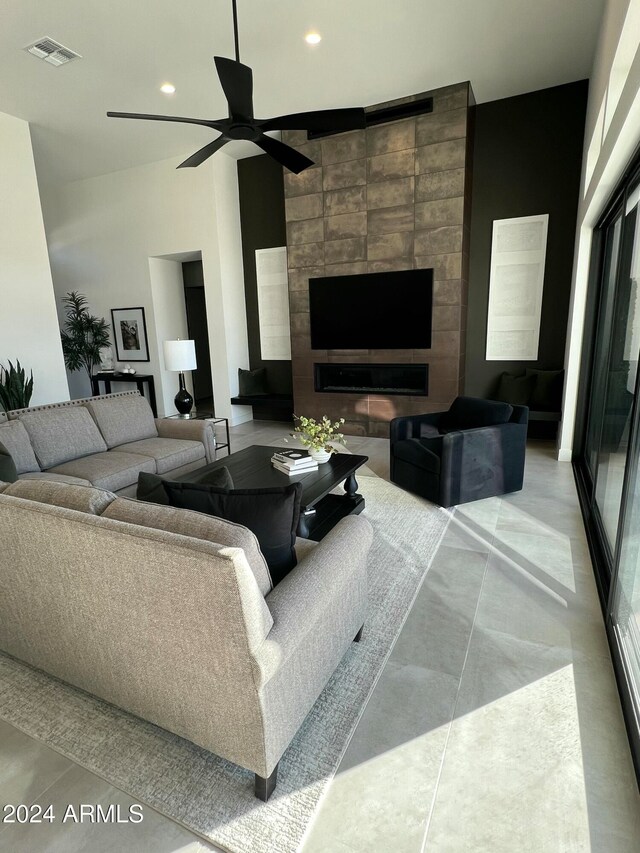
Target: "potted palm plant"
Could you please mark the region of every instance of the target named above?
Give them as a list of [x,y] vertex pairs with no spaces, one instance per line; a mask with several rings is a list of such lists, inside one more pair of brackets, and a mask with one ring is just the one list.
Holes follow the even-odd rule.
[[84,295],[78,292],[72,291],[63,298],[66,319],[61,334],[62,347],[65,363],[69,371],[85,370],[91,382],[95,366],[101,362],[101,351],[110,346],[109,325],[104,319],[91,314],[88,305],[88,301]]

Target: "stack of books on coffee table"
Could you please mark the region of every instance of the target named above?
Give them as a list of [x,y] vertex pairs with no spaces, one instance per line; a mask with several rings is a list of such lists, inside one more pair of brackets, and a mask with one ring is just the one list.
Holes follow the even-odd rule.
[[291,476],[296,474],[307,473],[318,469],[318,463],[313,460],[309,455],[307,451],[297,450],[288,450],[284,449],[273,454],[271,458],[273,466],[278,470]]

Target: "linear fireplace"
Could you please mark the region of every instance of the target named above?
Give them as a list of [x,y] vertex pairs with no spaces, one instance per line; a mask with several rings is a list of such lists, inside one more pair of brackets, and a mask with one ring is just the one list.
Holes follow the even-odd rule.
[[426,396],[428,392],[428,364],[377,364],[315,363],[314,368],[314,383],[316,392],[337,393],[354,393],[415,396]]

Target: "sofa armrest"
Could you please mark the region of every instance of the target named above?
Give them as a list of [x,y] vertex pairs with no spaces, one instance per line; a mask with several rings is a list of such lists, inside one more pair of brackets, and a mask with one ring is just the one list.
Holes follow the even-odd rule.
[[421,427],[425,426],[429,426],[437,429],[441,417],[443,413],[439,412],[409,416],[403,416],[392,419],[390,423],[390,440],[391,444],[401,440],[421,437]]
[[513,404],[513,412],[509,423],[523,424],[528,425],[529,416],[530,412],[530,407],[526,406],[518,405]]
[[443,436],[440,478],[441,482],[441,500],[443,506],[449,506],[498,494],[515,491],[522,489],[526,448],[527,424],[506,423],[498,425],[449,432]]
[[213,422],[209,419],[168,419],[156,418],[155,422],[159,437],[198,441],[204,445],[207,462],[213,462],[216,458],[216,440]]
[[262,684],[266,683],[274,674],[309,638],[318,643],[325,642],[331,646],[350,642],[364,621],[367,591],[367,559],[373,536],[371,524],[362,516],[349,516],[338,523],[271,592],[266,599],[274,624],[256,657],[260,668]]

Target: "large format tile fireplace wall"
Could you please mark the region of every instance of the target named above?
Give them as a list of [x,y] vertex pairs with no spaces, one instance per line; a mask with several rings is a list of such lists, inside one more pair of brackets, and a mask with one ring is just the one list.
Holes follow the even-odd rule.
[[[462,387],[464,370],[472,137],[470,119],[473,96],[469,83],[463,83],[368,108],[373,110],[414,101],[429,96],[433,98],[433,112],[307,142],[306,132],[290,131],[283,135],[284,140],[311,158],[317,164],[298,175],[284,172],[292,343],[292,364],[295,413],[316,416],[345,417],[345,433],[387,437],[389,421],[395,416],[446,409]],[[431,349],[355,350],[311,350],[309,317],[309,278],[411,269],[428,267],[434,270],[432,344]],[[410,396],[315,392],[314,387],[314,364],[331,362],[361,364],[425,363],[429,365],[429,396]],[[335,311],[340,311],[340,292],[335,290]]]

